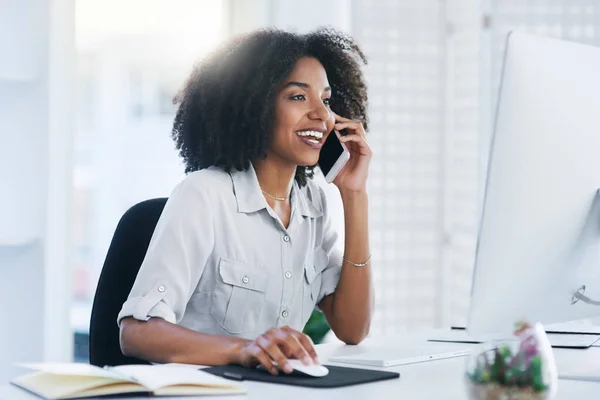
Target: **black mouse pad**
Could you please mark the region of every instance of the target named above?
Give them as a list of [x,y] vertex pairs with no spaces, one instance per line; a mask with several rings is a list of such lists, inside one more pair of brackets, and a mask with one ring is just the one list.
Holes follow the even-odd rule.
[[289,385],[318,388],[335,388],[392,379],[396,379],[400,377],[399,373],[325,365],[329,370],[329,374],[324,377],[312,377],[299,373],[295,372],[289,375],[282,372],[276,376],[271,375],[267,370],[260,368],[253,369],[240,366],[222,366],[206,368],[203,371],[229,379],[244,380],[248,380]]

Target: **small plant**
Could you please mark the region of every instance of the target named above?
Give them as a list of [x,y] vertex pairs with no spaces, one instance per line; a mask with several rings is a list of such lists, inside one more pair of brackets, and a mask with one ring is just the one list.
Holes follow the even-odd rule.
[[550,382],[544,378],[545,359],[535,331],[530,325],[524,322],[519,322],[515,331],[516,341],[512,343],[500,344],[475,356],[473,365],[470,371],[467,371],[467,378],[471,385],[472,398],[495,398],[491,392],[499,394],[503,392],[503,396],[498,398],[525,398],[516,395],[516,393],[528,393],[532,396],[526,398],[546,398],[544,394],[548,392]]

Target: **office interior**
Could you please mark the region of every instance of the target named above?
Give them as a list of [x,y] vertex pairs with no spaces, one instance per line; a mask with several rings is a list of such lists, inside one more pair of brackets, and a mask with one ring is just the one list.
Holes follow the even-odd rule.
[[[0,3],[0,295],[0,382],[6,382],[16,374],[15,363],[26,361],[88,361],[89,317],[96,285],[116,223],[129,206],[150,198],[165,197],[184,176],[184,169],[169,135],[176,108],[172,100],[195,61],[231,35],[271,26],[303,33],[327,25],[348,33],[361,44],[369,62],[365,70],[369,87],[369,142],[374,152],[369,181],[371,246],[377,301],[370,335],[405,335],[424,329],[466,325],[478,229],[505,38],[510,29],[600,46],[600,3],[591,0],[304,0],[5,0]],[[338,192],[318,177],[334,206],[334,224],[341,227],[344,221]],[[336,342],[331,332],[322,340]]]

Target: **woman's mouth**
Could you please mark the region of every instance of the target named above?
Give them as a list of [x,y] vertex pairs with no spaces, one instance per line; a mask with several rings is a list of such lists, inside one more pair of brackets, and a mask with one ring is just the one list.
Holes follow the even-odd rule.
[[314,149],[320,149],[323,144],[322,142],[323,134],[322,132],[316,131],[306,130],[308,131],[300,131],[296,132],[297,136],[307,145]]

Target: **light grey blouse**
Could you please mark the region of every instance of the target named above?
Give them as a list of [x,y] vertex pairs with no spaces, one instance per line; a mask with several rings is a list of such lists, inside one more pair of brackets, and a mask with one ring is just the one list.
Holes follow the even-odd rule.
[[318,185],[310,180],[302,189],[294,182],[291,194],[291,217],[287,230],[267,203],[262,193],[254,170],[226,172],[220,168],[212,167],[188,175],[173,191],[158,222],[146,255],[128,299],[123,305],[117,322],[128,316],[141,320],[157,317],[203,333],[230,335],[253,339],[270,328],[287,325],[301,331],[316,305],[325,296],[334,292],[338,282],[342,263],[342,251],[337,232],[332,228],[324,192]]

